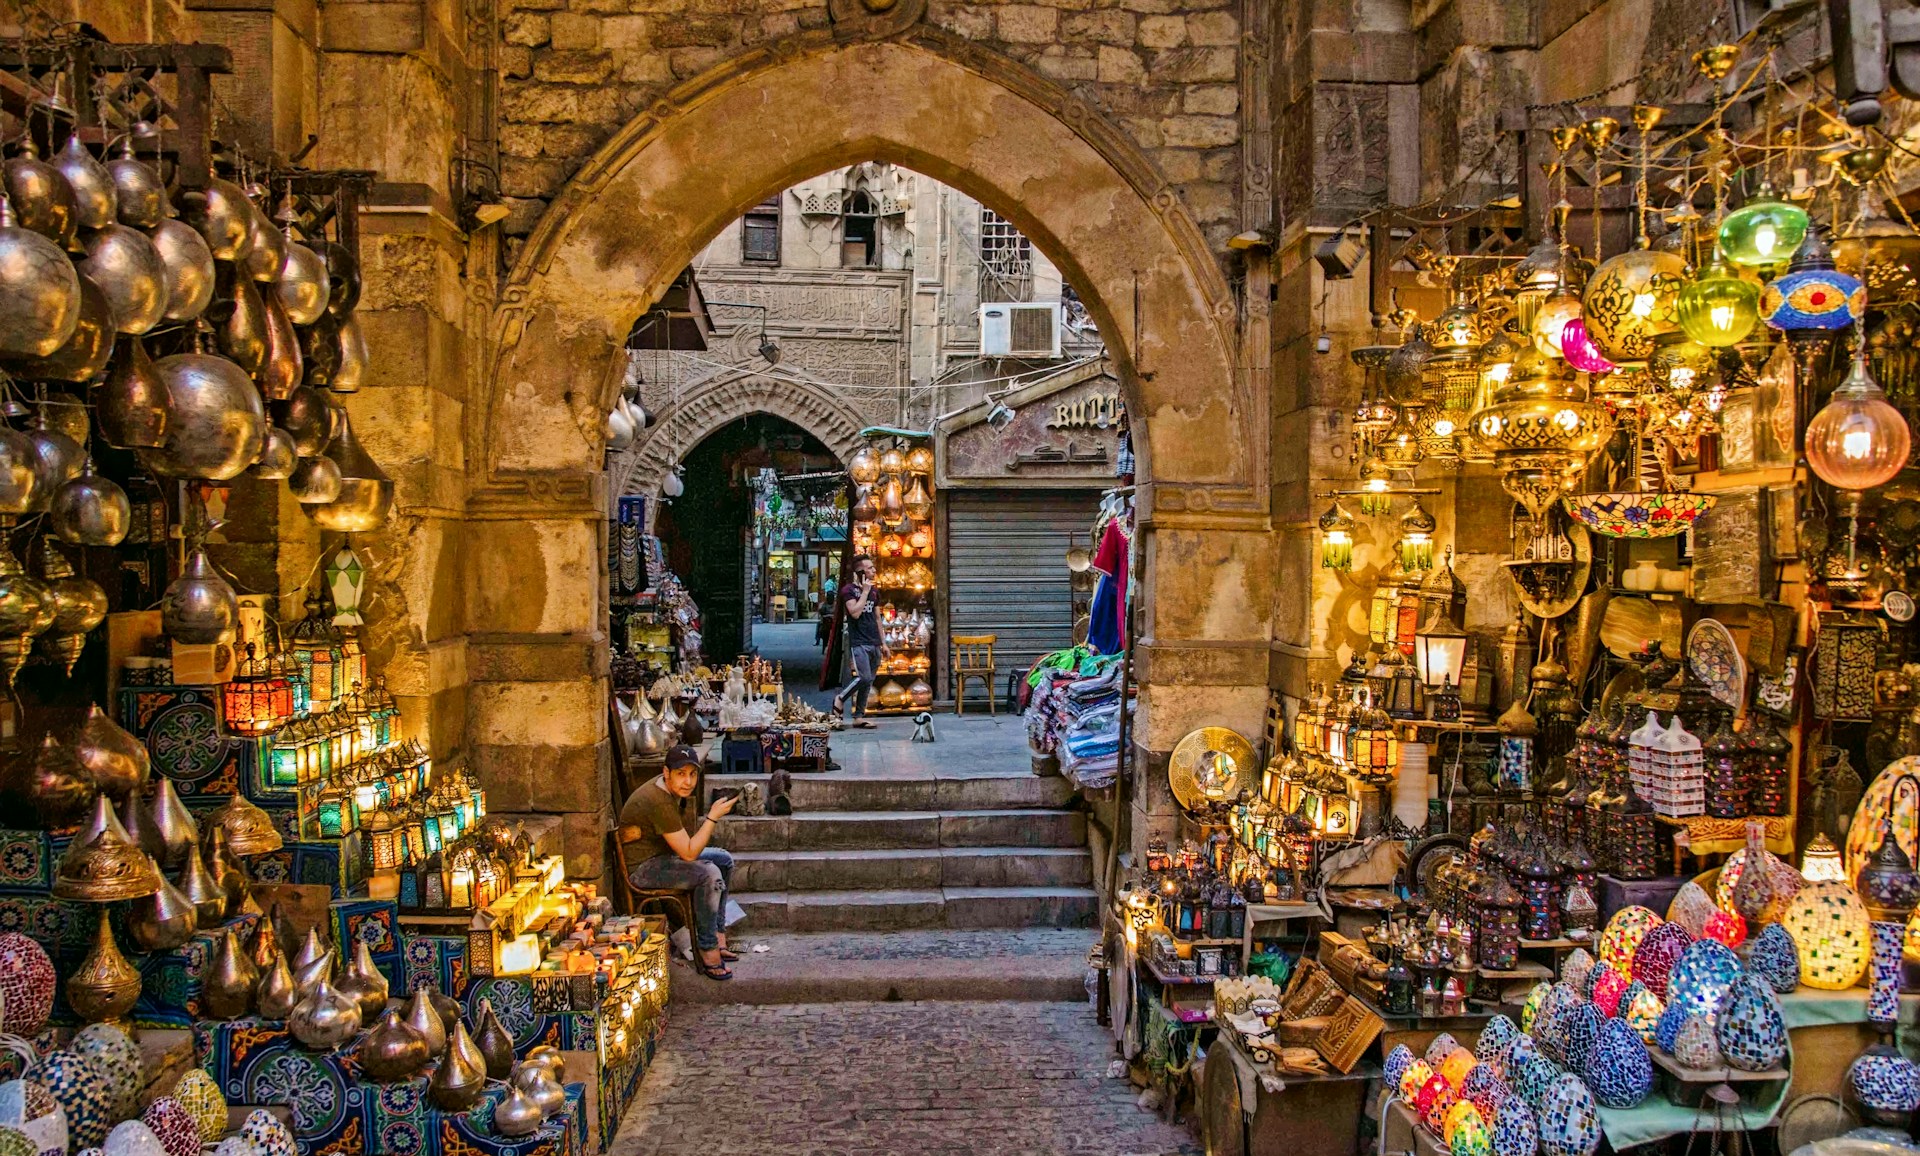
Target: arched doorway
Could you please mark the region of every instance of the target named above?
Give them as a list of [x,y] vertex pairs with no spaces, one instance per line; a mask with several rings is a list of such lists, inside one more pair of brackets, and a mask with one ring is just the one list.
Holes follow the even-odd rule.
[[[1272,581],[1264,350],[1241,351],[1245,302],[1238,298],[1185,206],[1150,160],[1098,114],[1038,74],[932,30],[906,41],[778,43],[682,85],[630,123],[574,178],[521,251],[495,317],[496,350],[475,432],[476,475],[468,515],[491,526],[468,543],[469,571],[477,576],[516,567],[533,578],[508,592],[472,584],[475,759],[545,760],[525,748],[602,744],[603,600],[595,561],[604,557],[604,495],[599,491],[602,416],[620,381],[620,339],[710,237],[774,191],[829,168],[877,158],[901,163],[978,197],[1058,258],[1105,334],[1137,429],[1144,530],[1141,745],[1160,753],[1198,722],[1226,722],[1257,734],[1266,703]],[[579,723],[545,730],[526,721],[561,706]]]

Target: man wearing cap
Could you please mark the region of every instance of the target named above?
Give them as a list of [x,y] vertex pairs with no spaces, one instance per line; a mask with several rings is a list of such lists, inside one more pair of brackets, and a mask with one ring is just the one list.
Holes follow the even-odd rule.
[[710,979],[725,981],[733,977],[726,964],[740,957],[727,948],[724,918],[733,859],[725,849],[707,846],[718,821],[732,811],[738,796],[717,799],[694,825],[687,824],[686,805],[697,786],[700,758],[690,746],[675,746],[668,751],[663,772],[634,791],[620,810],[618,838],[625,850],[633,887],[685,889],[691,891],[698,970]]

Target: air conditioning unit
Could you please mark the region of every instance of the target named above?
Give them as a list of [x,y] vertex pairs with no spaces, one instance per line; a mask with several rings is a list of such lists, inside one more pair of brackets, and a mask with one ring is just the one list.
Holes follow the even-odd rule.
[[989,303],[980,307],[981,356],[996,357],[1060,358],[1061,354],[1062,309],[1059,302]]

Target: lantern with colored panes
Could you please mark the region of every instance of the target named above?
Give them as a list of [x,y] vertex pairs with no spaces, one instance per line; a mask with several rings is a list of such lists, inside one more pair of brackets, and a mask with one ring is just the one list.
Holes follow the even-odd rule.
[[1474,926],[1480,966],[1493,970],[1511,970],[1517,959],[1523,901],[1498,870],[1490,873],[1491,881],[1476,897]]
[[321,598],[311,591],[305,602],[306,615],[292,629],[292,653],[308,688],[308,709],[311,714],[323,714],[331,709],[340,689],[337,679],[342,666],[338,631],[323,611]]
[[247,643],[245,656],[234,675],[222,688],[222,722],[229,733],[245,736],[256,736],[277,730],[287,718],[277,713],[277,709],[287,698],[285,680],[274,674],[269,663],[256,655],[255,644]]

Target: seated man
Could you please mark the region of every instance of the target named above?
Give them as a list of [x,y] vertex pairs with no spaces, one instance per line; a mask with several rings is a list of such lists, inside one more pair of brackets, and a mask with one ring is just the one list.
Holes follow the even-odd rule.
[[693,828],[686,826],[685,806],[698,781],[699,757],[691,747],[677,745],[667,753],[664,772],[634,791],[621,809],[617,837],[626,849],[630,883],[636,888],[691,889],[698,969],[711,980],[730,980],[733,974],[725,965],[740,957],[727,949],[724,918],[733,858],[726,850],[706,846],[719,820],[732,811],[738,796],[717,799]]

